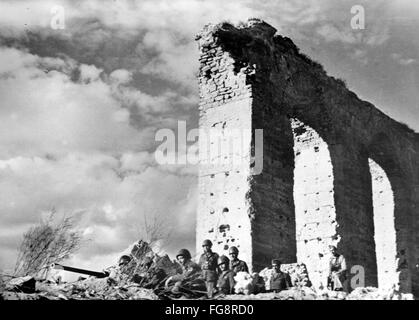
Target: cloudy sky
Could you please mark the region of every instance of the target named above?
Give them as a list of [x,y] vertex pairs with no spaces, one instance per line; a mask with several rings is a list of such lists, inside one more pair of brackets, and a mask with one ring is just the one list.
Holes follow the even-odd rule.
[[[83,248],[69,263],[88,268],[100,269],[114,262],[119,253],[141,236],[144,222],[162,221],[170,232],[170,242],[164,247],[170,254],[180,247],[194,248],[194,235],[197,194],[196,168],[189,166],[160,166],[154,159],[155,142],[154,135],[159,128],[176,128],[179,120],[186,121],[188,128],[197,128],[198,110],[198,91],[196,79],[198,52],[194,37],[205,24],[226,21],[236,22],[251,17],[262,18],[278,29],[278,33],[292,38],[302,51],[323,65],[329,74],[343,79],[358,96],[373,103],[385,113],[419,131],[419,0],[383,1],[379,0],[359,1],[312,0],[250,1],[201,0],[73,1],[2,1],[0,8],[0,268],[7,271],[14,265],[18,245],[24,232],[54,208],[58,214],[74,214],[87,241]],[[351,7],[358,4],[365,7],[365,30],[351,29]],[[51,26],[58,5],[64,8],[65,28],[54,30]]]

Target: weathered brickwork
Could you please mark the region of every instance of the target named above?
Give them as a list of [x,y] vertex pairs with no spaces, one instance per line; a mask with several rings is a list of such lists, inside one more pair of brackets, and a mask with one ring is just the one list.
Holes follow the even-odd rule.
[[[398,277],[402,279],[403,290],[418,293],[419,287],[419,221],[418,216],[419,196],[419,135],[408,128],[385,115],[371,104],[361,100],[340,81],[327,75],[321,66],[302,54],[289,38],[275,35],[276,30],[262,21],[253,19],[236,27],[227,23],[206,26],[197,38],[201,52],[199,80],[200,88],[200,129],[218,128],[224,136],[230,129],[241,129],[248,133],[263,128],[263,169],[261,174],[252,174],[252,156],[255,146],[255,137],[249,134],[242,139],[241,157],[246,163],[241,166],[200,166],[199,186],[200,190],[197,220],[197,248],[200,252],[202,240],[208,238],[214,242],[216,251],[225,254],[230,245],[239,245],[241,258],[247,261],[254,271],[260,271],[269,264],[271,258],[280,258],[285,263],[305,263],[314,284],[324,283],[327,246],[334,243],[347,259],[349,267],[360,265],[365,269],[365,285],[378,286],[377,273],[381,283],[389,283],[388,277],[394,277],[394,252],[397,256]],[[382,232],[392,232],[393,240],[383,237]]]

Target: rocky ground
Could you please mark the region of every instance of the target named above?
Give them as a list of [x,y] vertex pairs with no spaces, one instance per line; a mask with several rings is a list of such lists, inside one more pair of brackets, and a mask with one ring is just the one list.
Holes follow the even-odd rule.
[[[145,289],[136,284],[117,286],[109,286],[106,279],[96,279],[95,278],[58,285],[54,283],[42,282],[37,282],[36,287],[34,292],[30,293],[19,292],[15,290],[6,290],[1,293],[1,298],[5,300],[108,300],[160,300],[159,296],[155,294],[153,289]],[[341,292],[325,291],[319,293],[308,287],[301,288],[294,288],[277,293],[241,294],[216,296],[214,299],[221,300],[412,300],[413,296],[409,294],[403,294],[392,291],[386,291],[371,287],[354,289],[349,295]],[[189,299],[185,296],[181,296],[175,299]]]
[[[158,270],[163,270],[166,276],[172,275],[179,271],[179,266],[167,256],[159,256],[153,252],[147,243],[140,241],[133,248],[131,252],[133,259],[129,265],[116,276],[103,278],[90,277],[67,283],[58,283],[46,280],[37,280],[30,276],[14,278],[0,285],[0,300],[148,300],[171,299],[206,299],[205,295],[192,293],[173,296],[163,288],[164,278],[156,278],[155,274],[159,275]],[[393,290],[384,290],[370,287],[364,288],[357,288],[349,294],[325,290],[316,291],[311,287],[307,272],[304,265],[293,264],[283,266],[291,276],[295,287],[278,293],[252,293],[252,287],[255,282],[256,274],[250,275],[246,274],[240,275],[237,279],[235,290],[241,294],[229,295],[215,295],[213,299],[226,300],[412,300],[413,296],[409,294],[403,294]],[[259,280],[270,276],[266,268],[259,273]]]

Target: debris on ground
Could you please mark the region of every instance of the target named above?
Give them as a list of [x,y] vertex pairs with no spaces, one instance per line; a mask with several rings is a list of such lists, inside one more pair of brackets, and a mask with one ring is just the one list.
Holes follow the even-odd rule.
[[[184,282],[180,292],[174,293],[169,288],[165,288],[165,282],[168,278],[181,272],[181,266],[176,262],[171,260],[167,254],[161,256],[154,252],[147,242],[140,241],[133,246],[129,256],[129,262],[123,265],[114,265],[105,270],[110,275],[102,278],[92,276],[86,277],[79,277],[77,281],[67,282],[39,279],[29,276],[13,278],[3,284],[0,294],[0,300],[120,300],[199,299],[207,299],[206,292],[196,278]],[[394,289],[387,290],[370,287],[355,288],[350,294],[323,289],[316,291],[311,285],[308,273],[304,264],[283,264],[280,269],[289,274],[294,287],[277,293],[269,292],[269,281],[272,270],[267,268],[258,273],[239,272],[235,277],[235,295],[216,294],[213,299],[224,300],[378,300],[410,300],[414,299],[413,295],[402,293]]]
[[34,293],[35,291],[36,280],[32,277],[30,276],[26,276],[24,277],[20,277],[11,279],[10,281],[5,284],[5,291],[19,292],[26,293]]
[[295,287],[276,293],[271,292],[267,293],[253,294],[247,295],[239,294],[229,295],[221,297],[217,299],[230,300],[415,300],[412,294],[401,293],[394,290],[382,290],[370,287],[364,288],[357,288],[349,294],[343,292],[327,290],[317,291],[310,287],[304,287],[300,288]]

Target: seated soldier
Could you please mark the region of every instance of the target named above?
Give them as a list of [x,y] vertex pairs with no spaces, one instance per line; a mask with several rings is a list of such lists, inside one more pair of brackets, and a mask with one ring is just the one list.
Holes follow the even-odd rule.
[[199,277],[201,269],[200,269],[199,265],[192,261],[190,252],[186,249],[181,249],[176,257],[182,269],[182,273],[172,276],[167,279],[165,283],[165,287],[168,288],[173,281],[174,283],[172,290],[172,293],[180,293],[182,288],[187,280],[192,280]]
[[292,286],[290,277],[287,273],[283,272],[280,270],[281,264],[280,260],[276,259],[272,259],[272,271],[270,279],[270,290],[268,291],[275,292],[279,292],[283,290],[289,289]]
[[347,272],[346,261],[343,255],[339,254],[335,246],[331,245],[329,249],[331,253],[331,256],[329,264],[328,287],[332,290],[337,291],[347,291],[346,287],[347,277]]
[[245,272],[249,273],[249,270],[247,264],[243,260],[239,260],[238,257],[239,251],[237,247],[233,246],[231,246],[229,250],[230,262],[230,269],[236,274],[239,272]]
[[217,289],[219,293],[228,294],[233,294],[234,292],[234,287],[235,283],[234,276],[234,271],[230,270],[229,267],[229,260],[226,256],[222,255],[218,260],[218,266],[221,270],[221,274],[219,275],[217,285]]
[[266,291],[265,288],[265,284],[264,279],[256,272],[252,274],[253,281],[252,284],[253,288],[252,293],[254,294],[263,293]]

